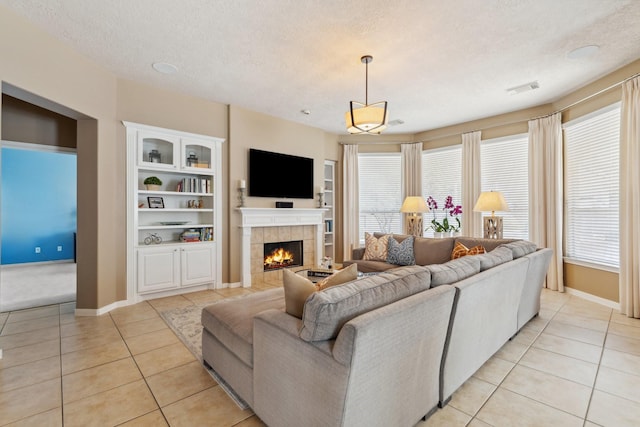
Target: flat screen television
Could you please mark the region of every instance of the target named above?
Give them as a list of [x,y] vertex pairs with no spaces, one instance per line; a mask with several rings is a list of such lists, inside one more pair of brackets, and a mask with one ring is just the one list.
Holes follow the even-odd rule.
[[314,179],[314,159],[254,149],[249,149],[249,161],[248,192],[251,197],[264,197],[308,199],[314,199],[313,185]]

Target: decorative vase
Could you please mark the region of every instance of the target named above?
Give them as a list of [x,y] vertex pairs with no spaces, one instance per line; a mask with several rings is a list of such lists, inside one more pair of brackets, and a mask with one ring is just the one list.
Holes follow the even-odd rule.
[[461,236],[461,232],[459,231],[453,231],[452,233],[452,237],[457,237]]
[[434,238],[444,238],[445,236],[445,232],[434,232]]
[[159,191],[160,189],[160,185],[152,184],[145,184],[147,190],[150,191]]

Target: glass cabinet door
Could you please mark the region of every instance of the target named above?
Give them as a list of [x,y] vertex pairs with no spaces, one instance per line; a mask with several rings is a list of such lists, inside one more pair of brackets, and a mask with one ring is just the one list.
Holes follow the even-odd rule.
[[199,171],[213,171],[214,155],[213,146],[206,142],[183,138],[181,146],[181,168],[183,169]]
[[178,165],[179,140],[166,135],[149,132],[140,131],[138,135],[138,165],[141,166],[165,169],[177,169]]

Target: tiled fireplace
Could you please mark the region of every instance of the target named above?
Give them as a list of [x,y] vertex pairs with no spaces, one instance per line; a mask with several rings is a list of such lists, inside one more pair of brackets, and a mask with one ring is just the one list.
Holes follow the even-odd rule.
[[249,287],[253,284],[282,280],[282,274],[283,268],[265,268],[265,245],[284,242],[302,241],[302,262],[297,268],[311,268],[319,264],[323,254],[322,249],[323,215],[324,209],[285,209],[263,208],[238,208],[242,215],[242,239],[241,282],[243,287]]

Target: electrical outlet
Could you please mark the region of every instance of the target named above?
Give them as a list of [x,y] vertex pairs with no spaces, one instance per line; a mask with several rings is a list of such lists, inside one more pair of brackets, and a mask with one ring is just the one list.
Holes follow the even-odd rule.
[[39,254],[40,252],[41,254],[41,248],[39,247],[35,247],[35,253]]
[[63,248],[60,244],[58,247],[57,245],[57,251],[60,252],[64,249]]

